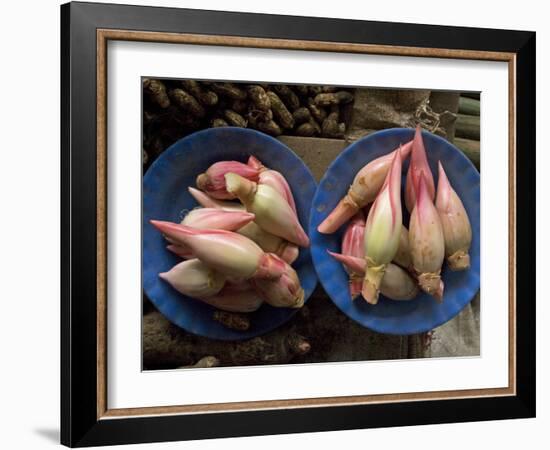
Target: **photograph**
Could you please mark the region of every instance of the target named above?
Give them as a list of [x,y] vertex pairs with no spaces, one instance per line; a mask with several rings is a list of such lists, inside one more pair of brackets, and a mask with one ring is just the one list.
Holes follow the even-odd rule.
[[[523,21],[507,24],[483,8],[494,24],[468,8],[457,9],[456,23],[436,8],[418,9],[418,20],[397,14],[393,4],[386,19],[359,5],[324,15],[321,3],[314,11],[246,9],[231,11],[175,7],[74,2],[61,6],[61,172],[60,442],[70,447],[215,439],[373,429],[404,433],[422,426],[484,421],[483,431],[494,421],[533,418],[536,414],[536,262],[535,213],[536,33]],[[15,216],[13,236],[36,236],[18,231],[24,212]],[[20,177],[29,166],[28,162],[9,168]],[[35,274],[24,263],[17,266],[29,281]],[[37,183],[27,183],[34,194]]]
[[437,358],[476,357],[480,354],[480,118],[482,92],[475,92],[222,80],[164,78],[146,75],[141,77],[143,187],[142,192],[142,369],[146,371],[177,369]]

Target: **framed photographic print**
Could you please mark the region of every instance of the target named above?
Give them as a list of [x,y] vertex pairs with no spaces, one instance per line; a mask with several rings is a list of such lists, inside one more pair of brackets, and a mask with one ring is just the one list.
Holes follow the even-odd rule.
[[535,33],[530,32],[69,2],[61,7],[62,29],[62,344],[62,444],[84,446],[535,417],[535,177]]

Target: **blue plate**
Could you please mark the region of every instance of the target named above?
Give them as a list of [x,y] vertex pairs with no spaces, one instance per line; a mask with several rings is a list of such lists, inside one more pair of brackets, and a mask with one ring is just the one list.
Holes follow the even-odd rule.
[[[355,321],[368,328],[381,333],[404,335],[425,332],[445,323],[459,313],[472,299],[480,287],[480,175],[470,161],[456,148],[444,139],[424,131],[423,138],[430,166],[437,186],[437,162],[441,160],[451,183],[466,208],[472,228],[473,239],[470,251],[471,265],[469,271],[453,272],[444,266],[442,275],[445,285],[444,300],[441,305],[425,293],[410,301],[392,301],[381,295],[378,305],[371,305],[359,298],[352,302],[348,288],[348,277],[342,265],[327,254],[327,249],[340,253],[342,236],[345,225],[332,235],[325,235],[317,232],[318,226],[346,193],[355,175],[365,164],[378,157],[386,154],[413,138],[414,129],[395,128],[376,132],[352,144],[335,159],[321,181],[313,200],[309,232],[312,243],[312,256],[318,276],[327,293],[342,312]],[[408,159],[403,169],[403,187],[408,163]],[[404,207],[404,223],[408,224],[408,216]]]
[[[176,291],[167,283],[159,278],[157,274],[168,270],[181,260],[166,249],[166,242],[159,232],[148,222],[152,219],[179,222],[188,210],[194,209],[198,205],[187,190],[187,186],[195,186],[196,175],[205,171],[212,163],[223,160],[234,160],[246,162],[250,155],[256,156],[267,166],[283,173],[290,185],[295,199],[300,221],[304,226],[308,225],[311,202],[316,189],[316,183],[308,168],[287,146],[263,133],[247,129],[225,127],[203,130],[181,139],[165,151],[152,165],[145,174],[143,181],[143,287],[147,295],[161,313],[178,326],[194,334],[220,340],[235,340],[252,338],[274,329],[286,322],[296,313],[297,309],[277,308],[265,305],[251,315],[251,328],[246,331],[230,330],[212,319],[214,308],[200,301],[184,296]],[[309,249],[301,249],[299,258],[292,264],[298,274],[307,299],[315,288],[317,280]]]

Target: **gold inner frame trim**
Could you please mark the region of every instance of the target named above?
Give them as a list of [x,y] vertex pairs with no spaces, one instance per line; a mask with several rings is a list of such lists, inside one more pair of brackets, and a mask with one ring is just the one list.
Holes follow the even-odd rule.
[[[254,38],[248,37],[170,33],[107,29],[97,29],[97,219],[97,418],[106,420],[132,416],[145,416],[229,412],[236,411],[336,406],[413,401],[442,400],[483,397],[512,396],[516,394],[516,272],[515,268],[516,242],[515,230],[516,212],[515,138],[516,118],[516,53],[434,48],[428,48],[333,42]],[[131,408],[108,409],[107,398],[107,246],[107,44],[109,40],[188,44],[294,50],[373,54],[399,56],[483,60],[508,62],[509,82],[509,144],[508,148],[509,164],[509,296],[508,387],[496,388],[371,395],[275,400],[189,405],[158,406]]]

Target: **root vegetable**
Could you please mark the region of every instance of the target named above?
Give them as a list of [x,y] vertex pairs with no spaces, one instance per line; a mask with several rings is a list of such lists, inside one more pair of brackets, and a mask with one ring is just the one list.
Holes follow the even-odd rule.
[[225,283],[226,279],[223,275],[210,268],[202,262],[197,259],[191,259],[180,263],[175,266],[169,271],[164,273],[160,273],[159,277],[166,281],[175,289],[182,294],[195,298],[212,296],[220,292]]
[[247,120],[244,119],[241,115],[234,111],[230,109],[227,109],[223,112],[225,120],[230,124],[228,125],[244,128],[247,126]]
[[236,161],[221,161],[211,165],[205,172],[197,176],[196,183],[198,187],[212,197],[220,200],[237,198],[234,195],[226,190],[225,174],[232,172],[252,181],[258,181],[259,177],[259,170],[254,168],[249,165]]
[[269,111],[271,108],[271,103],[269,98],[265,90],[261,86],[257,85],[252,85],[247,88],[248,95],[254,106],[256,108],[262,111]]
[[246,92],[232,83],[212,83],[210,88],[219,95],[227,97],[234,100],[241,100],[245,99],[247,95]]
[[240,203],[236,202],[224,201],[215,199],[211,197],[205,193],[199,190],[192,187],[188,187],[189,192],[198,203],[202,206],[206,208],[213,208],[231,211],[241,211],[245,210],[244,206]]
[[412,144],[411,159],[407,174],[405,192],[405,201],[408,212],[412,212],[416,199],[416,192],[418,191],[419,177],[421,172],[424,172],[425,181],[430,200],[433,202],[435,194],[435,188],[432,174],[428,164],[426,153],[422,137],[422,132],[420,126],[417,126]]
[[258,183],[261,184],[270,186],[279,192],[285,199],[296,215],[297,213],[295,202],[291,189],[287,181],[281,173],[273,169],[269,169],[263,165],[263,163],[253,156],[250,156],[247,162],[248,165],[259,171]]
[[237,285],[226,283],[224,287],[215,295],[199,299],[204,302],[219,309],[230,312],[245,313],[256,311],[262,305],[263,301],[257,293],[253,290],[251,286],[247,284],[244,289]]
[[414,269],[417,274],[420,287],[427,293],[435,297],[438,301],[442,300],[443,292],[440,275],[445,253],[444,237],[439,215],[430,197],[423,170],[419,176],[418,192],[414,208],[411,214],[409,233],[409,242],[411,250],[411,257]]
[[283,128],[290,129],[294,128],[294,120],[291,114],[285,105],[276,93],[272,91],[268,91],[267,94],[269,98],[274,116],[277,121]]
[[468,254],[472,239],[472,231],[468,216],[462,202],[452,187],[440,161],[439,164],[439,176],[436,201],[436,206],[441,222],[445,243],[445,253],[449,266],[453,270],[467,270],[470,266],[470,258]]
[[320,93],[314,97],[314,103],[320,106],[325,106],[338,105],[343,104],[350,103],[354,98],[352,94],[346,91],[341,91],[334,93]]
[[218,101],[218,97],[216,93],[212,91],[208,90],[203,90],[199,83],[194,80],[182,80],[181,82],[182,86],[202,104],[206,106],[212,106],[216,105]]
[[198,118],[202,118],[205,116],[206,112],[204,108],[193,96],[182,89],[174,89],[169,92],[170,97],[174,102],[174,103],[193,116]]
[[166,236],[178,244],[188,248],[203,262],[215,270],[233,279],[247,280],[253,278],[267,278],[272,279],[280,277],[285,268],[286,263],[274,254],[265,253],[257,244],[242,235],[229,231],[209,229],[201,230],[169,222],[151,220],[151,224]]
[[280,278],[274,280],[260,279],[251,280],[251,283],[262,299],[267,303],[273,306],[278,307],[301,308],[304,303],[304,291],[300,284],[298,276],[296,272],[290,265],[286,264],[286,269]]
[[272,89],[279,97],[285,104],[290,111],[294,111],[300,107],[300,101],[298,97],[288,86],[284,85],[273,85]]
[[[356,214],[360,209],[364,207],[375,199],[383,183],[388,172],[393,158],[397,150],[386,155],[378,158],[372,161],[362,168],[356,175],[351,186],[346,195],[338,204],[335,208],[319,226],[317,230],[321,233],[329,234],[335,231],[343,224]],[[403,162],[411,151],[412,141],[402,146],[401,151]]]
[[[380,286],[380,292],[386,297],[393,300],[412,300],[418,295],[419,290],[415,281],[409,273],[396,264],[391,263],[386,266]],[[353,277],[363,277],[366,269],[366,261],[362,258],[332,252],[328,251],[330,255],[343,264],[347,271],[351,273]]]
[[229,173],[225,175],[227,191],[237,196],[245,206],[249,212],[253,212],[256,216],[255,222],[265,230],[300,246],[305,247],[309,246],[309,239],[299,222],[296,215],[287,201],[279,192],[270,186],[256,183],[233,173]]
[[402,157],[400,148],[394,154],[390,169],[382,187],[371,208],[366,222],[364,240],[367,267],[362,289],[362,294],[366,301],[372,304],[377,304],[380,284],[387,265],[392,261],[398,249],[402,226],[401,195],[401,179]]
[[167,94],[165,85],[161,81],[153,79],[143,79],[143,85],[144,89],[148,94],[152,101],[157,104],[162,108],[167,108],[170,104],[170,100]]
[[198,208],[190,211],[187,214],[181,222],[181,224],[194,228],[201,229],[218,229],[230,231],[235,231],[243,227],[253,221],[255,217],[254,214],[244,211],[227,211],[222,209],[212,208]]

